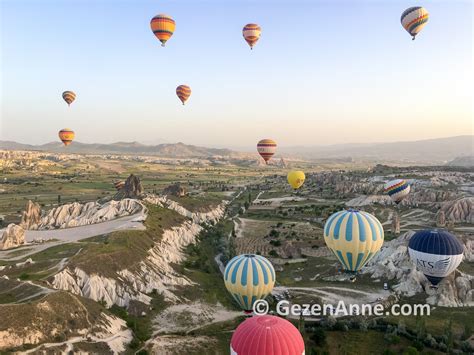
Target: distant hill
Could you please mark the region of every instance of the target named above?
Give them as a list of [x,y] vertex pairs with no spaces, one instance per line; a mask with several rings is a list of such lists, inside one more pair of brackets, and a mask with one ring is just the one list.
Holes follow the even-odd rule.
[[165,157],[177,157],[184,158],[222,156],[239,156],[239,153],[233,151],[228,149],[222,149],[210,148],[188,145],[182,143],[151,145],[146,145],[136,142],[119,142],[108,144],[89,144],[78,142],[74,142],[66,148],[61,142],[53,142],[40,145],[32,145],[24,144],[8,141],[0,141],[0,149],[9,150],[33,150],[37,151],[78,153],[99,154],[138,154],[155,155]]
[[[325,161],[341,160],[345,161],[362,160],[384,163],[394,162],[438,164],[453,164],[453,160],[457,158],[462,160],[474,155],[474,135],[414,141],[367,144],[344,144],[324,146],[302,147],[292,147],[278,146],[276,157],[299,158],[306,160]],[[153,155],[165,157],[194,158],[218,156],[237,158],[256,156],[256,152],[242,153],[227,149],[201,147],[182,143],[148,145],[137,142],[119,142],[108,144],[90,144],[74,142],[66,148],[59,142],[53,142],[41,145],[31,145],[8,141],[0,141],[0,149],[15,150],[32,150],[54,152],[61,152],[99,154],[132,154]]]
[[463,167],[474,167],[474,155],[470,155],[472,156],[464,156],[458,157],[448,162],[446,165],[450,166]]
[[367,144],[345,144],[326,146],[304,147],[280,147],[279,152],[285,154],[298,155],[303,158],[313,159],[351,157],[353,159],[363,159],[373,161],[421,162],[430,163],[445,163],[458,157],[474,154],[474,135],[467,135],[454,137],[414,141]]

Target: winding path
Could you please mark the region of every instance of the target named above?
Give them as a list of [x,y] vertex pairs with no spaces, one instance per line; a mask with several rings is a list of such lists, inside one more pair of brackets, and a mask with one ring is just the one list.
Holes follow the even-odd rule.
[[[46,241],[52,239],[52,241],[38,244],[26,244],[21,247],[4,251],[0,251],[0,260],[10,261],[21,260],[28,256],[57,245],[65,243],[75,242],[92,237],[109,233],[120,230],[141,230],[145,229],[143,222],[146,217],[145,213],[142,211],[135,214],[100,223],[69,228],[49,230],[29,230],[25,231],[25,240],[29,243],[42,240]],[[23,248],[28,249],[26,253],[19,253]]]

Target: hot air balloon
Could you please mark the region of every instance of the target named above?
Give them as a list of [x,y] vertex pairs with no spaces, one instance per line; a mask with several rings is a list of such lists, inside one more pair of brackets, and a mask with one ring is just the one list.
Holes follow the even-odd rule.
[[275,280],[275,272],[271,263],[265,258],[259,255],[251,254],[242,254],[231,259],[225,268],[224,275],[225,286],[235,300],[244,311],[249,312],[253,311],[253,304],[258,300],[263,299],[270,294],[274,286]]
[[405,30],[412,36],[412,40],[415,40],[416,35],[421,31],[428,21],[429,15],[426,9],[422,7],[416,6],[418,7],[411,7],[404,11],[401,16],[401,23]]
[[249,318],[242,322],[237,328],[231,338],[230,351],[231,355],[304,355],[305,351],[305,347],[303,339],[297,328],[290,322],[280,317],[269,315],[262,315]]
[[461,244],[454,235],[444,230],[422,230],[415,233],[410,239],[408,249],[411,260],[415,263],[417,269],[421,271],[431,283],[433,287],[437,287],[438,283],[445,277],[452,273],[459,265],[463,258],[463,248]]
[[288,183],[289,183],[292,188],[296,190],[302,186],[305,180],[305,175],[303,171],[299,171],[293,170],[295,171],[290,171],[287,176]]
[[345,271],[355,274],[359,270],[380,250],[384,240],[384,232],[381,223],[372,215],[366,212],[350,209],[337,212],[330,216],[325,225],[324,230],[324,239],[329,249],[331,250],[342,265]]
[[61,129],[58,134],[60,139],[64,144],[66,146],[70,145],[72,142],[75,136],[75,132],[70,129],[66,128],[65,129]]
[[191,89],[189,86],[185,85],[179,85],[176,89],[176,93],[183,105],[184,105],[186,101],[187,101],[191,94]]
[[150,23],[151,29],[155,35],[161,42],[161,46],[164,47],[166,42],[168,41],[173,34],[175,29],[175,22],[170,16],[163,14],[159,14],[151,19]]
[[268,165],[268,162],[274,154],[275,154],[277,145],[276,142],[270,139],[263,139],[258,142],[257,146],[257,150],[258,152]]
[[117,191],[121,190],[125,186],[125,182],[122,180],[118,180],[113,183],[114,186]]
[[261,29],[259,25],[255,24],[248,24],[246,25],[245,25],[242,31],[243,32],[243,36],[245,40],[249,45],[252,50],[254,46],[259,39],[261,34]]
[[410,186],[406,180],[402,179],[398,179],[390,181],[384,185],[384,190],[397,205],[405,198],[407,197],[410,191]]
[[75,100],[76,96],[76,94],[74,92],[70,91],[64,91],[62,94],[63,99],[65,100],[68,105],[68,106]]

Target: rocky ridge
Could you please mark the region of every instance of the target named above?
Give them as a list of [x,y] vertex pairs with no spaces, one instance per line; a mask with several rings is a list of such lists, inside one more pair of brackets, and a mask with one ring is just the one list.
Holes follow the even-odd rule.
[[181,225],[164,231],[161,240],[149,250],[147,258],[141,261],[138,266],[132,270],[125,269],[118,272],[116,278],[105,277],[97,274],[89,274],[78,268],[73,269],[67,268],[55,275],[52,282],[54,288],[69,291],[97,301],[104,301],[109,308],[114,304],[121,306],[128,306],[131,300],[136,300],[149,305],[151,299],[147,294],[155,290],[164,296],[167,301],[176,302],[180,300],[172,291],[177,286],[191,285],[191,281],[174,270],[170,265],[182,262],[184,258],[183,247],[195,242],[202,229],[200,223],[214,222],[223,217],[225,210],[225,202],[209,212],[201,213],[192,213],[175,202],[159,196],[149,196],[144,200],[149,203],[154,203],[172,209],[190,219]]
[[83,204],[76,202],[59,206],[51,210],[41,218],[38,224],[30,224],[30,229],[36,229],[41,230],[48,229],[67,228],[98,223],[137,213],[146,208],[140,201],[133,199],[125,199],[118,201],[113,200],[102,204],[95,202],[90,202]]
[[3,250],[12,248],[17,247],[25,243],[25,233],[24,229],[20,226],[12,223],[7,226],[7,227],[3,233],[0,240],[0,250]]

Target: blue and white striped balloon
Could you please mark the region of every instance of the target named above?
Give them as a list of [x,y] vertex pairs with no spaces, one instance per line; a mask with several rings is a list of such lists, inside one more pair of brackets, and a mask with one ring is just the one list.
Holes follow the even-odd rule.
[[329,217],[324,228],[324,239],[328,247],[340,262],[345,270],[351,272],[356,272],[362,268],[380,249],[384,240],[384,232],[381,224],[376,217],[367,212],[350,209],[337,212]]
[[246,311],[253,311],[253,304],[258,300],[266,298],[272,292],[275,282],[275,272],[273,267],[269,260],[259,255],[251,254],[242,254],[231,259],[225,268],[224,275],[225,286],[242,309]]
[[463,257],[463,248],[461,244],[454,235],[444,230],[432,229],[434,230],[422,230],[415,233],[410,239],[408,247],[410,258],[415,264],[418,270],[424,273],[428,280],[435,286],[445,277],[452,273],[459,265],[462,261]]

